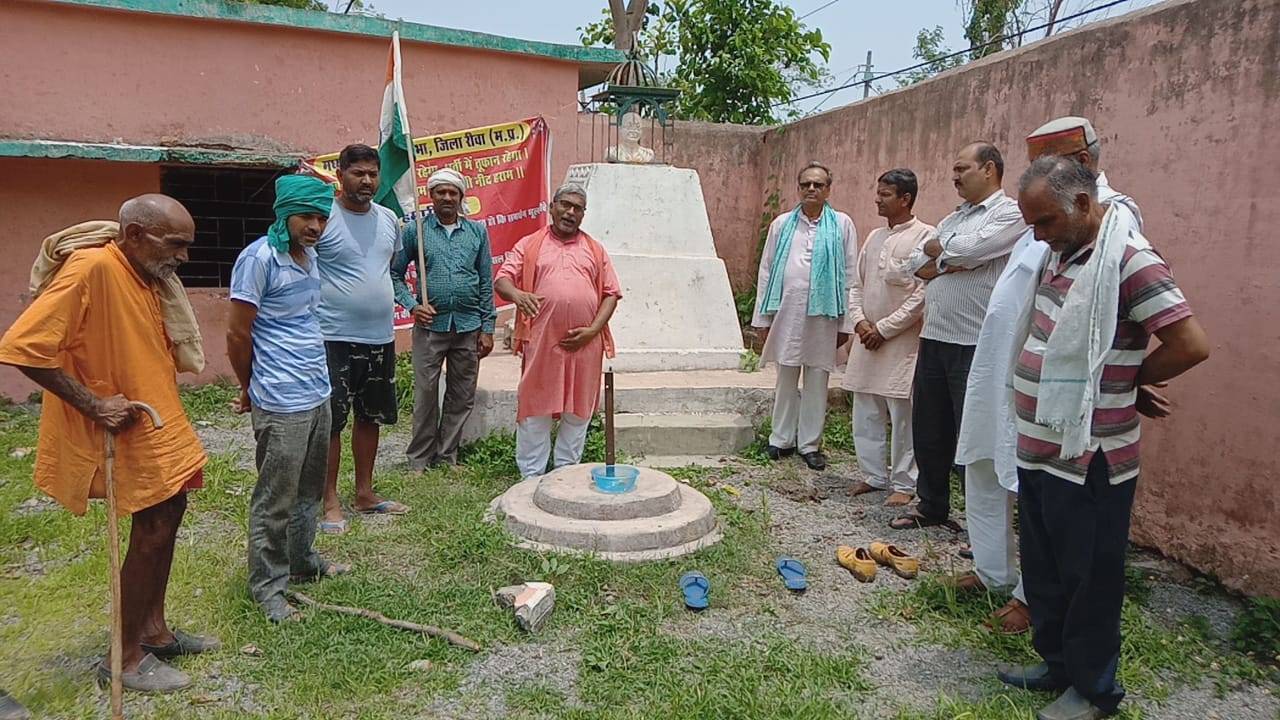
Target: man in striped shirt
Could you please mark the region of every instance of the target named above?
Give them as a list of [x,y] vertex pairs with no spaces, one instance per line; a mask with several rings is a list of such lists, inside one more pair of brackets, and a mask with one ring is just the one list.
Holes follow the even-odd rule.
[[918,468],[917,493],[920,499],[917,508],[893,520],[890,525],[898,530],[949,523],[950,506],[950,473],[954,463],[967,378],[990,296],[1012,249],[1025,227],[1015,201],[1004,194],[1001,186],[1004,164],[999,150],[989,143],[975,142],[960,150],[953,167],[953,182],[964,203],[940,222],[934,233],[907,260],[908,267],[927,282],[923,327],[914,378],[912,433]]
[[351,566],[326,560],[313,547],[325,483],[331,431],[330,384],[322,331],[316,311],[322,292],[315,247],[327,223],[333,204],[333,190],[327,183],[308,175],[284,175],[276,180],[275,220],[267,235],[244,248],[232,269],[227,344],[228,357],[240,384],[240,395],[232,405],[237,413],[250,413],[256,442],[257,479],[248,513],[250,593],[270,621],[278,623],[301,619],[298,610],[284,597],[288,582],[318,579],[348,573]]
[[[1136,387],[1170,380],[1208,357],[1209,343],[1162,258],[1146,241],[1129,211],[1098,203],[1097,175],[1069,157],[1037,158],[1020,182],[1019,206],[1026,221],[1052,250],[1036,294],[1030,324],[1014,376],[1018,434],[1019,504],[1023,577],[1034,630],[1033,645],[1045,661],[1037,666],[1001,672],[1002,680],[1026,687],[1066,692],[1037,715],[1042,720],[1090,720],[1114,714],[1125,692],[1115,679],[1120,649],[1120,621],[1130,514],[1138,472],[1139,411]],[[1152,333],[1161,343],[1149,356],[1145,353]],[[1083,419],[1071,421],[1071,409],[1085,408]]]

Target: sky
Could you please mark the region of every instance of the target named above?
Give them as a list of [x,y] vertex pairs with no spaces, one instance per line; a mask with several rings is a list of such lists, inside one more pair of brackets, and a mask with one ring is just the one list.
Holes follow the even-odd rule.
[[[963,36],[964,22],[958,0],[898,0],[894,3],[860,0],[781,0],[782,4],[791,7],[807,26],[819,28],[832,49],[827,65],[836,86],[862,78],[858,68],[866,61],[867,50],[872,51],[872,72],[880,74],[918,63],[911,55],[918,30],[940,26],[944,29],[945,46],[957,51],[968,46]],[[365,0],[374,10],[388,18],[562,44],[581,45],[577,28],[600,18],[609,0],[413,0]],[[795,104],[801,114],[838,107],[862,98],[861,86]],[[1089,20],[1111,17],[1155,3],[1159,0],[1130,0],[1123,4],[1088,16]],[[1063,16],[1087,7],[1104,4],[1104,0],[1065,0]],[[880,83],[887,90],[898,86],[891,78]],[[1029,5],[1040,5],[1046,0],[1026,0]],[[328,0],[331,6],[340,0]]]

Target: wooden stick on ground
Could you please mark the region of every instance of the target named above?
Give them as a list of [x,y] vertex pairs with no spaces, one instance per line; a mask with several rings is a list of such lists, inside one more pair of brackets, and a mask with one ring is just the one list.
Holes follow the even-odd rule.
[[477,643],[455,633],[432,626],[388,618],[380,613],[367,609],[321,603],[299,592],[291,590],[287,594],[302,604],[324,610],[368,618],[390,627],[425,634],[429,636],[446,640],[449,644],[467,649],[473,652],[481,652],[481,647]]

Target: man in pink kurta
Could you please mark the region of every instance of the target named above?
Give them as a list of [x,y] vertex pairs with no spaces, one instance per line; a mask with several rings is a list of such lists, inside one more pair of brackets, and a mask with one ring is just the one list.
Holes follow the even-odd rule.
[[[903,506],[914,497],[916,474],[911,427],[911,394],[925,298],[925,284],[905,265],[909,255],[935,229],[914,217],[911,211],[919,188],[915,174],[909,169],[893,169],[880,176],[877,187],[876,206],[879,215],[887,219],[887,227],[878,228],[869,235],[858,257],[857,270],[850,285],[849,317],[858,340],[853,345],[841,387],[853,393],[853,439],[864,481],[849,491],[854,496],[893,487],[886,505]],[[891,453],[886,453],[886,426],[892,425]]]
[[621,297],[620,283],[604,248],[579,227],[586,210],[586,190],[571,183],[557,190],[550,209],[552,225],[521,239],[508,254],[495,279],[495,292],[517,306],[515,350],[523,355],[522,374],[518,389],[517,436],[517,464],[523,478],[544,474],[551,454],[551,431],[555,417],[561,419],[555,445],[554,468],[580,462],[590,418],[598,408],[603,357],[614,353],[607,323]]

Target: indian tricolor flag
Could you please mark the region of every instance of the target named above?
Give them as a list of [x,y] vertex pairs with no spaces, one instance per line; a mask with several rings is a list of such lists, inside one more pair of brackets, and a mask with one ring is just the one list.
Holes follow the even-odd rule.
[[380,115],[380,140],[379,151],[382,182],[374,201],[393,210],[399,217],[404,217],[417,209],[413,150],[402,83],[400,46],[398,32],[394,32],[388,58],[385,86]]

